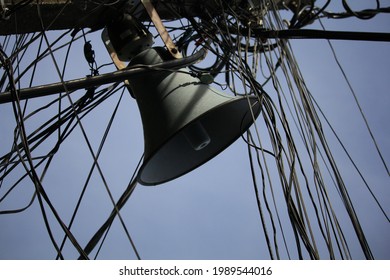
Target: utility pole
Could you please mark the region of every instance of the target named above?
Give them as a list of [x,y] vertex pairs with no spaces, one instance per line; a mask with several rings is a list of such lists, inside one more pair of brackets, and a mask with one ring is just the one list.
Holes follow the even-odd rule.
[[[28,1],[0,0],[0,35],[19,34],[24,33],[39,32],[45,30],[78,29],[82,28],[101,29],[124,10],[131,11],[141,20],[150,19],[139,0],[129,1],[108,1],[104,4],[99,1],[73,0],[36,0]],[[159,1],[152,1],[157,3],[156,10],[162,19],[171,19],[178,18],[179,14],[178,11],[189,16],[198,16],[202,14],[202,6],[207,5],[208,10],[215,5],[215,1],[206,1],[186,0],[184,5],[179,5],[177,1],[164,1],[164,4],[158,4]]]
[[[106,1],[70,0],[0,0],[0,35],[18,34],[45,31],[50,30],[73,29],[90,28],[96,30],[101,29],[114,19],[125,11],[129,12],[141,21],[150,20],[149,16],[143,7],[140,0],[114,1],[110,0]],[[185,0],[181,1],[173,0],[152,0],[151,2],[162,20],[166,20],[177,19],[187,17],[210,17],[221,14],[219,0]],[[253,1],[233,0],[225,1],[230,3],[233,7],[242,8],[244,4],[250,9],[258,8],[260,4],[266,9],[275,9],[275,6],[270,6],[270,2],[265,0],[259,2],[254,6]],[[286,9],[288,6],[295,5],[295,0],[274,0],[277,9]],[[301,4],[309,3],[311,0],[300,0]]]

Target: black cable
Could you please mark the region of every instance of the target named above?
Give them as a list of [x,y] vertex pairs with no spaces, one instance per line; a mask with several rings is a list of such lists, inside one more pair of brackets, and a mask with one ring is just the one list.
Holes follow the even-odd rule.
[[341,13],[336,13],[327,11],[323,11],[322,14],[323,16],[321,17],[326,17],[332,19],[343,19],[351,17],[355,17],[355,15],[353,14],[359,15],[363,17],[371,16],[371,18],[372,18],[377,15],[383,13],[390,13],[390,7],[382,7],[384,8],[374,9],[367,9],[359,11],[355,11],[354,14],[348,13],[349,12]]
[[[286,202],[287,210],[293,230],[296,242],[298,254],[300,259],[303,259],[302,248],[300,243],[300,239],[307,250],[311,259],[318,259],[319,257],[316,250],[313,247],[308,237],[303,220],[301,218],[302,216],[294,201],[292,195],[293,187],[292,175],[294,172],[295,157],[292,158],[293,161],[290,168],[290,177],[288,180],[284,171],[282,157],[282,153],[286,153],[282,143],[281,137],[278,131],[276,120],[272,107],[274,106],[272,102],[267,102],[270,100],[265,99],[264,107],[268,120],[266,123],[269,132],[275,132],[268,135],[273,138],[272,142],[275,143],[274,147],[276,158],[276,166],[277,166],[280,178],[280,183],[282,184],[284,196]],[[289,141],[289,146],[294,145],[292,136],[290,134],[288,126],[283,128]]]
[[[302,9],[300,5],[296,5],[296,10],[293,15],[292,19],[290,21],[290,28],[299,28],[308,24],[312,19],[312,15],[314,8],[315,0],[310,0],[309,9],[307,9],[307,6],[303,6]],[[327,1],[330,2],[330,0]]]
[[[20,153],[19,149],[16,149],[19,155],[20,159],[19,163],[23,163],[26,158],[30,166],[30,167],[27,171],[26,175],[30,176],[36,188],[41,191],[37,192],[40,203],[43,217],[50,237],[61,259],[63,258],[61,251],[56,244],[50,228],[42,202],[41,197],[45,200],[51,209],[54,215],[59,221],[60,225],[63,226],[54,208],[44,191],[41,184],[41,178],[39,178],[35,171],[36,165],[32,163],[33,158],[31,156],[30,148],[27,142],[27,138],[26,134],[23,130],[21,135],[22,141],[21,146],[25,152],[24,158]],[[15,95],[16,90],[15,87],[11,87],[9,92],[12,98],[12,102],[15,108],[15,104],[16,102],[18,117],[18,126],[23,128],[23,116],[22,111],[20,107],[20,103],[16,94]],[[63,227],[70,240],[74,243],[75,241],[74,237]],[[85,258],[85,254],[80,249],[79,252]],[[13,50],[13,56],[16,57],[17,52]],[[12,85],[16,84],[12,74],[11,74],[13,81]],[[37,61],[32,63],[35,67]],[[19,53],[23,48],[18,48]],[[25,46],[28,44],[20,43]],[[26,47],[24,53],[26,53],[27,49]],[[24,36],[19,38],[26,38]],[[19,74],[19,79],[21,76]],[[60,117],[60,113],[58,116]],[[48,167],[49,161],[47,165]]]
[[[300,28],[301,28],[306,25],[310,23],[318,17],[328,6],[331,2],[331,0],[328,0],[323,6],[314,13],[313,14],[313,10],[310,10],[308,14],[303,19],[297,27]],[[292,28],[295,29],[295,27]]]
[[388,222],[390,223],[390,219],[376,196],[372,190],[372,189],[363,175],[361,171],[354,160],[353,159],[351,155],[348,151],[346,147],[342,142],[339,136],[321,108],[314,97],[314,96],[311,95],[311,97],[314,102],[320,113],[331,130],[333,134],[351,163],[361,179],[380,210]]
[[[83,250],[89,255],[96,246],[101,238],[111,225],[121,209],[126,203],[132,194],[136,187],[137,183],[135,176],[142,162],[143,156],[142,156],[137,166],[127,187],[117,202],[109,217],[106,220],[93,236]],[[137,259],[141,259],[139,254],[138,254],[137,250],[134,250],[136,255]],[[135,249],[135,246],[132,247]],[[81,259],[81,257],[78,258]]]
[[[38,62],[50,55],[49,52],[49,48],[51,48],[65,36],[71,32],[68,30],[56,38],[44,52],[38,56],[27,66],[24,69],[15,79],[15,82],[19,82],[24,75],[32,68],[35,69]],[[35,36],[25,44],[24,45],[13,52],[11,58],[17,56],[21,51],[28,52],[28,46],[29,46],[34,42],[40,38],[41,38],[41,42],[38,44],[42,44],[43,40],[43,38],[42,33],[40,33],[36,36]],[[71,43],[68,43],[55,49],[52,49],[52,52],[59,50],[63,47]]]
[[[254,169],[253,158],[250,147],[248,144],[248,156],[250,164],[250,168],[252,179],[252,183],[254,188],[257,207],[260,218],[265,239],[266,239],[267,246],[269,255],[271,259],[271,260],[275,259],[273,251],[271,247],[271,245],[270,238],[268,234],[265,220],[261,204],[259,192],[257,184],[256,174]],[[259,166],[260,168],[263,185],[263,190],[264,188],[265,181],[264,174],[263,170],[260,164]],[[248,137],[247,142],[251,141],[250,140],[250,136],[248,133]],[[273,227],[275,233],[275,228],[273,225]]]
[[[3,65],[6,65],[6,70],[9,76],[9,81],[12,96],[16,99],[12,102],[14,114],[17,121],[19,132],[19,137],[20,137],[25,149],[27,158],[27,165],[23,160],[21,161],[36,189],[37,196],[39,203],[43,219],[50,239],[53,245],[58,253],[63,260],[63,257],[58,247],[51,230],[43,203],[42,196],[46,201],[49,206],[53,211],[53,213],[56,217],[56,212],[45,193],[40,180],[33,166],[31,155],[28,149],[28,145],[26,139],[26,133],[21,112],[20,103],[17,97],[16,90],[16,86],[13,77],[12,66],[6,63],[5,54],[0,47],[0,59]],[[19,150],[17,150],[17,151],[20,156]]]
[[[45,96],[62,92],[65,92],[64,88],[65,86],[68,92],[79,89],[86,88],[93,86],[111,83],[118,81],[123,81],[134,75],[146,74],[150,71],[156,71],[178,69],[195,63],[205,56],[205,49],[202,49],[192,55],[184,58],[167,61],[152,65],[137,65],[110,73],[90,77],[55,83],[47,85],[32,87],[18,90],[18,95],[20,100]],[[10,92],[0,93],[0,104],[10,102],[13,100]]]
[[[72,241],[73,242],[74,242],[73,239],[73,237],[69,236]],[[54,246],[56,247],[58,252],[61,252],[59,251],[58,250],[58,249],[56,245]],[[38,181],[40,180],[38,179],[36,180],[35,181],[39,183]],[[29,156],[29,153],[25,154],[28,156]],[[47,201],[49,204],[50,206],[50,203],[51,202]],[[51,237],[51,239],[53,239],[51,235],[50,235]],[[52,212],[56,215],[54,212],[54,211]],[[45,214],[42,215],[47,216]],[[26,146],[25,143],[24,146]],[[45,198],[46,200],[48,199],[46,198]],[[48,226],[48,225],[46,222],[47,226]],[[50,232],[48,233],[50,234]],[[62,256],[61,257],[62,259]]]
[[[77,214],[86,190],[88,186],[94,170],[96,166],[96,162],[94,162],[91,167],[81,192],[80,194],[68,226],[70,230],[72,226]],[[98,159],[103,149],[103,147],[108,135],[108,131],[110,130],[112,123],[116,115],[117,110],[121,100],[122,100],[123,92],[122,92],[114,111],[111,117],[105,133],[100,143],[98,150],[96,154],[96,159]],[[62,251],[64,246],[67,239],[67,238],[66,234],[63,239],[60,247]],[[58,254],[57,256],[57,260],[59,258]]]
[[385,42],[390,42],[390,33],[368,32],[337,31],[305,29],[297,29],[275,30],[264,30],[256,29],[252,31],[257,37],[267,39],[317,39],[340,40],[353,40],[362,41]]
[[[47,128],[43,131],[39,133],[34,138],[30,137],[35,134],[45,126],[45,124],[40,128],[36,131],[29,135],[28,140],[27,140],[30,147],[30,151],[33,151],[61,126],[68,122],[68,123],[64,129],[62,134],[53,148],[48,152],[47,156],[44,156],[33,168],[37,168],[44,162],[46,157],[52,157],[56,152],[59,148],[60,144],[66,139],[77,126],[74,122],[75,118],[73,111],[67,112],[72,108],[68,108],[60,113],[61,119]],[[116,91],[114,87],[108,94],[104,95],[107,90],[103,90],[97,93],[94,100],[89,100],[86,102],[75,102],[78,103],[83,104],[83,107],[79,107],[80,109],[76,114],[81,114],[79,119],[82,119],[107,98],[113,94]],[[11,158],[12,154],[16,149],[18,150],[23,149],[23,145],[19,144],[14,146],[13,151],[12,151],[1,158],[3,162],[7,160],[12,164],[13,158]],[[5,195],[0,199],[0,203],[27,175],[28,177],[28,172],[18,179]],[[13,165],[9,168],[7,170],[5,165],[3,172],[5,172],[0,179],[2,180],[15,168],[16,168],[20,161],[15,161]],[[48,125],[51,121],[56,119],[56,116],[46,122]],[[37,142],[34,146],[30,146],[35,142]]]
[[[349,5],[346,0],[342,0],[342,4],[345,10],[350,14],[358,18],[363,20],[367,20],[372,18],[377,14],[373,14],[369,13],[368,14],[363,12],[357,13],[351,9]],[[379,0],[375,0],[376,2],[376,10],[379,10],[380,8],[380,2]]]

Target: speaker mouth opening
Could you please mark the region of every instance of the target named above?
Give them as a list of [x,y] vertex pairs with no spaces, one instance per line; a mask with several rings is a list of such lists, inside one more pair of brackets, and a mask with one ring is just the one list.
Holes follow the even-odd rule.
[[167,139],[154,151],[152,151],[144,161],[137,175],[137,179],[140,184],[147,186],[152,186],[162,184],[184,175],[192,171],[212,159],[232,144],[253,124],[254,120],[252,116],[251,109],[256,119],[260,112],[260,105],[256,96],[250,96],[248,101],[248,97],[243,97],[224,102],[199,116],[183,127],[174,133]]

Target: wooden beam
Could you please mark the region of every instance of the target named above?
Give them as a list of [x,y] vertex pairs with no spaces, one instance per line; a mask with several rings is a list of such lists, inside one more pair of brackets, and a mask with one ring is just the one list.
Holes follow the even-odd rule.
[[[22,7],[18,7],[16,3],[22,0],[1,0],[5,2],[5,7],[10,15],[7,19],[1,18],[1,7],[0,10],[0,35],[16,34],[36,32],[42,31],[42,20],[45,30],[55,30],[79,28],[101,29],[110,21],[125,11],[133,11],[140,20],[151,20],[139,0],[131,1],[111,1],[115,4],[109,5],[103,5],[98,3],[102,1],[70,0],[36,0],[28,1],[28,4]],[[185,0],[184,3],[176,0],[165,0],[164,2],[155,0],[153,2],[159,15],[163,19],[175,19],[183,17],[183,13],[189,16],[201,16],[205,7],[209,8],[216,3],[212,0]]]
[[112,17],[118,7],[114,5],[112,6],[104,6],[97,4],[99,2],[76,0],[52,0],[30,1],[26,6],[18,7],[16,3],[21,1],[7,0],[3,0],[7,9],[12,13],[7,19],[0,19],[0,35],[27,33],[42,31],[42,24],[45,30],[57,30],[75,28],[91,28],[98,29],[102,28],[110,17]]
[[[25,33],[38,32],[42,31],[42,24],[45,30],[55,30],[81,28],[102,29],[110,21],[121,14],[126,10],[134,14],[134,16],[141,20],[151,20],[139,0],[105,1],[106,4],[101,4],[104,1],[73,0],[33,0],[29,1],[17,0],[0,0],[0,29],[0,35],[18,34]],[[151,0],[152,3],[161,19],[166,20],[182,18],[187,16],[192,17],[200,17],[209,16],[204,12],[207,10],[212,15],[220,14],[220,0],[184,0],[180,1],[176,0]],[[252,6],[258,1],[228,0],[221,0],[228,2],[233,7],[238,7],[243,8],[243,4],[247,5],[246,10],[259,9],[260,6]],[[277,8],[280,9],[297,2],[294,0],[274,0],[278,4]],[[312,0],[302,0],[298,3],[307,3]],[[262,5],[267,2],[263,0]],[[20,5],[21,2],[26,4]],[[1,4],[4,3],[2,8]]]

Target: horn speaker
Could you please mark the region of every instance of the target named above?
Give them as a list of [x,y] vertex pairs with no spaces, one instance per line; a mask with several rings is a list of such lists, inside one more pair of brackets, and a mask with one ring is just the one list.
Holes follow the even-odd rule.
[[[138,182],[144,185],[157,185],[174,179],[191,171],[209,160],[221,152],[241,136],[251,125],[260,112],[260,107],[257,97],[252,96],[240,97],[233,97],[222,93],[201,82],[198,78],[192,77],[187,69],[183,68],[177,71],[162,69],[151,70],[148,75],[133,76],[129,78],[130,88],[137,101],[142,121],[144,133],[144,160],[137,177]],[[132,59],[129,65],[153,65],[167,60],[166,50],[156,48],[150,48],[140,53]]]

